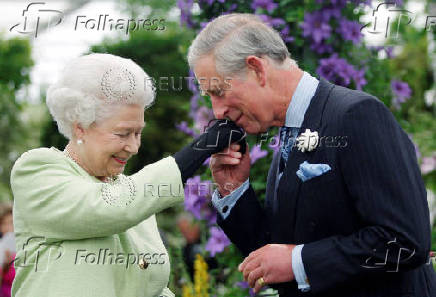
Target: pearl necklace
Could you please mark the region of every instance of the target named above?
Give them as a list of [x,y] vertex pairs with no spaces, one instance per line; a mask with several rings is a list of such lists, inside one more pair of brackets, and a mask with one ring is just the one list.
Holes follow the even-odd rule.
[[[75,159],[69,151],[66,146],[63,151],[64,155],[68,158],[70,159],[75,163],[82,168],[83,168]],[[114,177],[108,176],[110,177],[105,177],[105,180],[102,182],[109,183],[113,183],[116,179],[116,177]]]

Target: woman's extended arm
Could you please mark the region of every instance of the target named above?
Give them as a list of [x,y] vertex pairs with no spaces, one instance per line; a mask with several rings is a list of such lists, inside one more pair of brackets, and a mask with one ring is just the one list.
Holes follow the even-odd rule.
[[165,158],[155,163],[148,165],[130,177],[123,176],[113,183],[102,183],[91,179],[87,176],[79,175],[76,168],[65,162],[64,157],[51,149],[41,148],[24,153],[14,165],[11,175],[11,185],[14,196],[16,215],[22,219],[30,233],[40,236],[44,236],[47,240],[63,240],[102,237],[122,232],[136,225],[154,214],[183,201],[184,193],[179,170],[177,165],[172,157]]

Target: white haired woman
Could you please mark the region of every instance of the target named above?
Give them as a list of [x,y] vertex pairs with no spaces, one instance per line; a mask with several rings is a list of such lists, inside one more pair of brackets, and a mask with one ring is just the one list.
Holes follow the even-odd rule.
[[[47,105],[61,133],[70,140],[63,151],[53,147],[33,149],[23,154],[15,163],[11,175],[11,184],[14,197],[14,225],[16,234],[17,252],[15,263],[16,274],[11,293],[16,297],[32,296],[41,297],[126,297],[175,296],[167,287],[170,269],[169,258],[158,232],[155,214],[163,209],[182,202],[184,197],[182,185],[210,155],[243,138],[243,133],[231,122],[217,122],[198,138],[174,155],[147,166],[131,176],[122,175],[124,168],[130,157],[139,151],[141,132],[144,126],[144,109],[152,104],[154,97],[154,89],[148,76],[134,61],[107,54],[91,54],[77,58],[66,66],[58,82],[50,87],[47,93]],[[210,146],[211,141],[216,145]]]

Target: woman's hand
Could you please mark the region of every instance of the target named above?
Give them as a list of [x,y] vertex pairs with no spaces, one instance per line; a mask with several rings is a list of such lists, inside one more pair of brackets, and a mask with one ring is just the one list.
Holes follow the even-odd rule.
[[192,176],[195,172],[204,162],[207,158],[226,149],[233,143],[240,143],[240,152],[245,153],[246,145],[245,136],[246,138],[246,133],[233,122],[228,120],[217,120],[216,122],[190,144],[185,147],[174,155],[177,164],[181,172],[183,184],[188,178]]

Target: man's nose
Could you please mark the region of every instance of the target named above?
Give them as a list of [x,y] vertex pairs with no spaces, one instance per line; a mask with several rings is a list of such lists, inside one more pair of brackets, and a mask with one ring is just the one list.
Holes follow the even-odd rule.
[[216,119],[223,119],[226,117],[228,109],[227,107],[222,100],[214,98],[211,95],[212,106],[213,112]]

